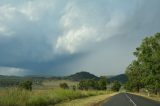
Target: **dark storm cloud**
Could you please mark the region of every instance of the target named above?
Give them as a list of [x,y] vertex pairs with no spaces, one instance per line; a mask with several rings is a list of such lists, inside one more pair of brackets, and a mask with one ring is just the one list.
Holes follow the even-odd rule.
[[146,36],[148,36],[160,31],[160,18],[159,9],[160,1],[158,0],[136,0],[132,1],[128,0],[121,1],[105,0],[94,1],[92,0],[66,0],[62,1],[56,0],[21,0],[20,2],[17,0],[0,0],[0,70],[0,74],[11,74],[18,75],[31,74],[54,75],[63,75],[85,70],[99,75],[106,74],[114,74],[123,73],[126,67],[134,58],[132,54],[135,48],[139,45],[141,40]]

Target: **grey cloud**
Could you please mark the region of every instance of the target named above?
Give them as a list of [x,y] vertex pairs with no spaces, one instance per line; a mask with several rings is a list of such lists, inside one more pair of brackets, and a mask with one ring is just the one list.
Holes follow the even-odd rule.
[[[22,1],[0,0],[0,67],[10,67],[5,70],[13,69],[16,71],[22,69],[24,74],[46,74],[61,75],[68,74],[83,70],[95,73],[99,75],[106,74],[116,74],[123,73],[126,67],[134,58],[132,54],[135,48],[139,45],[141,40],[146,36],[154,34],[160,30],[159,0],[145,1],[147,0],[137,0],[133,1],[127,0],[122,1],[104,0],[95,1],[91,0],[70,0],[66,1],[52,0],[27,0]],[[8,73],[14,71],[6,71],[6,75]],[[0,71],[0,74],[5,72]]]

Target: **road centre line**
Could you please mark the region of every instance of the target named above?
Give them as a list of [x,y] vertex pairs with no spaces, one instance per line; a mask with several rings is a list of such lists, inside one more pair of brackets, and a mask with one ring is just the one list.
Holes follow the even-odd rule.
[[125,93],[126,97],[132,102],[134,106],[137,106],[135,102]]

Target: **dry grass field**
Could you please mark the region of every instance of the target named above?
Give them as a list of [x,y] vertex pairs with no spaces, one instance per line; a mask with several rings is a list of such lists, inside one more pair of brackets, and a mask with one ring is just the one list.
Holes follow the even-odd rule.
[[64,89],[59,88],[59,84],[65,82],[70,86],[77,85],[77,82],[68,81],[62,80],[55,80],[51,81],[44,81],[41,86],[33,86],[33,90],[31,91],[24,90],[17,88],[1,88],[0,91],[0,106],[48,106],[52,105],[51,106],[62,102],[69,101],[81,98],[85,98],[87,97],[101,95],[107,94],[110,92],[106,91],[102,91],[92,90],[84,91],[80,90]]

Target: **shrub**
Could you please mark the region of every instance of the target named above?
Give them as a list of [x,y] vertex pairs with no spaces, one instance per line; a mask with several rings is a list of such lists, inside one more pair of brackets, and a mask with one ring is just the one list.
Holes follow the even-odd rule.
[[69,87],[67,83],[60,83],[60,87],[64,89],[69,89]]
[[114,80],[113,85],[111,89],[114,91],[119,91],[119,90],[121,86],[120,82],[119,81],[115,81]]
[[76,89],[76,86],[74,85],[73,84],[72,88],[75,92]]
[[19,84],[19,87],[23,89],[30,90],[31,92],[32,88],[32,81],[28,80],[24,81]]
[[102,76],[101,76],[99,81],[98,82],[98,86],[99,90],[106,90],[107,86],[107,78]]

